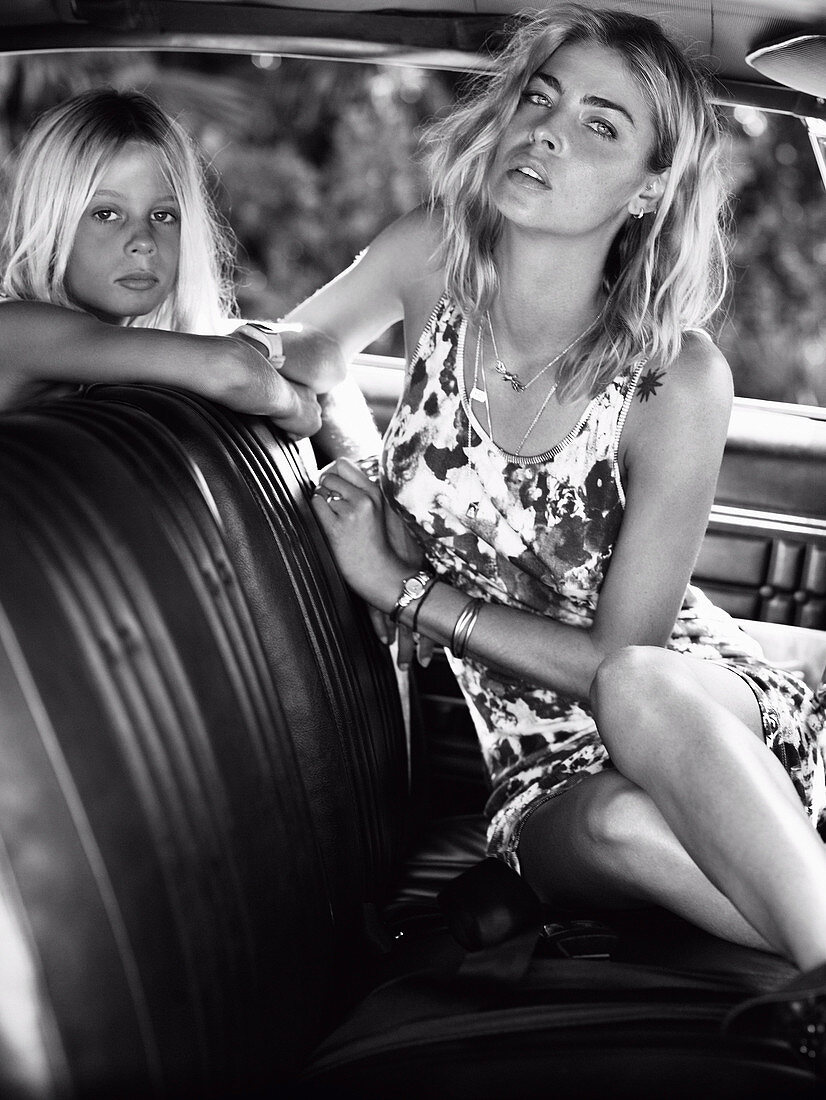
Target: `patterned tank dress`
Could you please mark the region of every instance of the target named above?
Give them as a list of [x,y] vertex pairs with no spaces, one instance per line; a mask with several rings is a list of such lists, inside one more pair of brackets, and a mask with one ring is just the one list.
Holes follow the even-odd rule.
[[[497,449],[470,410],[462,369],[467,322],[446,294],[434,309],[408,368],[404,391],[385,436],[380,465],[382,491],[407,524],[437,575],[469,596],[551,617],[564,624],[590,627],[623,515],[624,497],[617,462],[620,433],[644,363],[632,364],[591,400],[577,425],[546,454],[513,460]],[[612,766],[587,704],[578,698],[491,671],[472,658],[458,660],[446,652],[470,711],[490,778],[488,848],[518,869],[517,850],[522,824],[536,807],[589,775]],[[760,705],[766,743],[779,757],[816,825],[826,816],[826,787],[818,740],[824,726],[824,704],[799,677],[767,664],[757,643],[696,587],[689,586],[667,648],[725,664],[749,683]]]

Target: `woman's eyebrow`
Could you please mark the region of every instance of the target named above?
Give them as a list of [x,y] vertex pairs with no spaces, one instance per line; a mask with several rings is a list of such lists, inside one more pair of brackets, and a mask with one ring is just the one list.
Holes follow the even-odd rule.
[[[581,101],[585,104],[615,111],[626,117],[632,127],[636,128],[635,122],[629,111],[623,106],[612,101],[596,95],[585,95]],[[557,78],[551,74],[538,70],[534,75],[555,92],[562,94],[563,90],[562,86]]]

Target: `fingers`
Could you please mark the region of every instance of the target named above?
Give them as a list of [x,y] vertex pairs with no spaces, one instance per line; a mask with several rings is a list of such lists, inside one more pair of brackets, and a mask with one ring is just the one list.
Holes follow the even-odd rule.
[[399,623],[397,633],[398,648],[397,651],[397,664],[399,668],[404,671],[409,668],[414,656],[416,647],[413,633],[406,627]]
[[409,668],[414,656],[418,659],[419,664],[423,667],[427,667],[430,663],[436,644],[430,639],[411,631],[399,623],[398,630],[398,649],[397,664],[400,669],[405,670]]
[[368,610],[372,625],[380,641],[388,645],[394,641],[395,637],[395,625],[387,615],[375,607],[368,605]]
[[341,505],[345,503],[343,497],[338,493],[324,485],[320,484],[315,487],[313,492],[312,499],[313,504],[318,506],[317,511],[320,509],[321,513],[330,516],[331,514],[342,515]]
[[421,667],[427,667],[430,663],[435,646],[433,640],[422,635],[413,633],[401,624],[398,629],[389,616],[374,607],[367,605],[370,619],[377,636],[382,643],[390,646],[398,636],[397,664],[400,669],[407,670],[415,655]]
[[416,650],[418,661],[422,667],[427,667],[430,663],[435,648],[435,644],[433,640],[423,635],[413,635],[413,637],[418,639]]
[[358,498],[358,490],[343,479],[334,474],[325,473],[320,480],[314,491],[314,497],[319,498],[337,514],[343,514],[344,508]]
[[322,421],[320,404],[312,390],[300,383],[295,383],[276,375],[271,407],[268,412],[274,423],[295,438],[303,438],[314,434],[320,429]]
[[366,494],[377,504],[381,504],[382,499],[380,489],[361,469],[348,459],[340,457],[323,469],[321,476],[321,481],[326,483],[328,477],[335,476]]
[[[354,506],[361,511],[363,504],[381,509],[381,497],[372,484],[352,463],[343,464],[345,460],[338,460],[324,468],[321,474],[314,494],[330,505],[337,514],[342,515],[347,510],[347,506]],[[358,477],[347,477],[354,469]]]

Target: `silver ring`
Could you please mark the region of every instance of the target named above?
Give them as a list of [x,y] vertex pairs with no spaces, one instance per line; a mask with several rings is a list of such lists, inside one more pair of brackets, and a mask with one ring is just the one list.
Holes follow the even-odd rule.
[[322,496],[328,503],[344,499],[341,494],[329,489],[324,484],[320,483],[314,488],[314,495]]

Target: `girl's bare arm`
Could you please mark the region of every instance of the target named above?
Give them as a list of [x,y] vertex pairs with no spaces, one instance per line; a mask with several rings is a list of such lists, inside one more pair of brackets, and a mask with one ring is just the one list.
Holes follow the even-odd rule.
[[41,391],[44,383],[82,384],[95,382],[154,383],[189,389],[243,412],[269,415],[279,426],[295,434],[309,435],[321,424],[316,398],[308,387],[291,383],[252,343],[235,336],[205,336],[108,324],[87,313],[40,302],[8,301],[0,304],[0,410],[29,401]]

